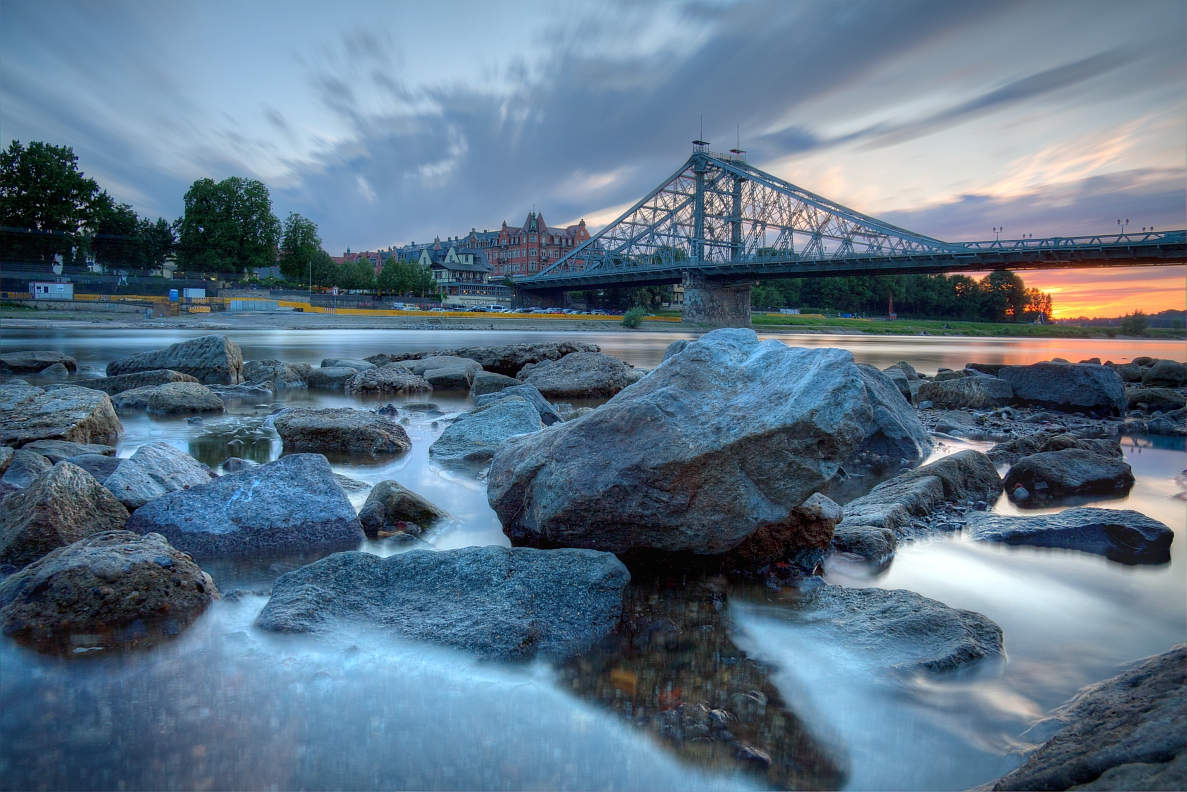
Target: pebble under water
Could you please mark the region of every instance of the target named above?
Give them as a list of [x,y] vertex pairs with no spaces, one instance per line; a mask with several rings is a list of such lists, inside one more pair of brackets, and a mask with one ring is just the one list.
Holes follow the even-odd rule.
[[[622,628],[579,658],[519,665],[484,662],[447,649],[364,633],[351,646],[327,646],[307,637],[263,633],[251,626],[277,576],[315,558],[298,557],[204,564],[225,596],[174,641],[137,652],[84,651],[57,658],[0,639],[0,789],[656,789],[747,788],[963,789],[989,782],[1018,765],[1035,736],[1023,732],[1083,686],[1119,673],[1123,665],[1183,642],[1187,629],[1183,439],[1138,437],[1121,441],[1138,483],[1125,498],[1089,500],[1087,505],[1135,509],[1168,524],[1175,532],[1169,564],[1129,566],[1080,552],[976,543],[960,532],[901,543],[890,565],[876,571],[835,557],[825,560],[824,581],[847,586],[902,588],[990,617],[1004,631],[1006,656],[957,674],[904,673],[864,647],[861,636],[839,636],[793,618],[796,590],[669,570],[637,575],[625,593]],[[399,413],[414,446],[409,453],[378,465],[335,461],[334,471],[370,485],[391,478],[449,511],[453,520],[428,532],[413,547],[441,549],[507,543],[478,476],[437,470],[426,453],[450,414],[469,408],[465,393],[429,395],[438,411]],[[282,451],[268,416],[282,405],[374,407],[401,399],[363,399],[330,392],[291,390],[267,402],[231,402],[226,413],[196,421],[125,412],[118,456],[128,457],[144,442],[166,441],[216,469],[232,456],[267,463]],[[529,334],[411,333],[314,331],[285,333],[283,342],[229,333],[249,358],[275,357],[297,362],[391,351],[393,336],[412,349],[542,340]],[[59,349],[100,371],[108,360],[183,339],[115,333],[99,338],[55,330],[51,338],[4,337],[4,349]],[[654,366],[672,335],[642,333],[603,347],[639,366]],[[886,366],[900,358],[925,364],[940,352],[932,339],[896,339]],[[945,338],[941,365],[986,359],[982,341]],[[368,540],[360,549],[381,555],[407,551],[410,545]],[[944,438],[935,455],[991,444]],[[1055,355],[1041,338],[1015,352],[1038,359]],[[1005,497],[992,506],[1001,513],[1020,513]],[[356,509],[366,499],[366,488],[347,492]]]

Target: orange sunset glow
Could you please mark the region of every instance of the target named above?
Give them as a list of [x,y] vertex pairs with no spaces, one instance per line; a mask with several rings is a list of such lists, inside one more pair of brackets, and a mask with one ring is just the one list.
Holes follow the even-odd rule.
[[1028,285],[1053,294],[1055,318],[1092,317],[1116,317],[1139,310],[1151,315],[1168,309],[1183,310],[1187,307],[1187,267],[1181,266],[1139,267],[1110,269],[1026,271],[1018,273]]

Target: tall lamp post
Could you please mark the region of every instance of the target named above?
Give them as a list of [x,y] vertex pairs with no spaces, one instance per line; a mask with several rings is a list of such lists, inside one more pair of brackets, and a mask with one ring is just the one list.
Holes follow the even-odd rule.
[[1126,226],[1131,222],[1127,219],[1123,220],[1119,219],[1118,218],[1117,223],[1121,228],[1121,233],[1124,234]]

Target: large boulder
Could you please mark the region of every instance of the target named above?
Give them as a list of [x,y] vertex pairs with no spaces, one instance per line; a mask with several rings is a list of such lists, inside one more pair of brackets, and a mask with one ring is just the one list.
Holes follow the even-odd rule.
[[1141,367],[1133,363],[1122,364],[1106,363],[1107,365],[1115,370],[1124,382],[1129,383],[1141,383],[1143,376],[1143,371]]
[[1162,387],[1143,387],[1128,390],[1126,394],[1126,404],[1129,409],[1141,409],[1149,413],[1156,411],[1169,412],[1184,408],[1187,404],[1187,400],[1182,389]]
[[916,464],[928,455],[932,447],[931,435],[920,421],[916,412],[902,396],[899,390],[885,374],[872,365],[858,363],[857,368],[861,375],[872,414],[865,431],[866,437],[856,453],[857,461],[879,468]]
[[256,626],[273,632],[310,633],[331,639],[350,625],[389,632],[400,638],[438,643],[494,659],[526,659],[538,654],[563,657],[580,653],[615,628],[621,615],[622,592],[631,577],[623,564],[612,554],[570,549],[546,551],[488,546],[439,551],[418,550],[385,558],[358,552],[338,553],[280,577],[273,586],[271,598],[257,619]]
[[394,532],[407,530],[407,523],[411,523],[422,529],[430,528],[434,523],[449,518],[447,513],[421,496],[404,487],[394,480],[384,480],[373,487],[359,513],[360,522],[367,537],[375,540],[381,531]]
[[1002,491],[1003,482],[992,461],[983,453],[969,448],[940,458],[931,463],[904,474],[908,480],[934,476],[940,480],[946,501],[957,503],[966,503],[978,501],[993,502]]
[[5,483],[17,488],[27,487],[36,478],[52,468],[54,463],[43,455],[25,448],[15,450],[2,478]]
[[1130,465],[1122,457],[1107,455],[1079,448],[1048,451],[1025,457],[1014,463],[1007,473],[1004,483],[1006,491],[1013,495],[1020,486],[1029,494],[1020,500],[1094,494],[1119,496],[1129,491],[1135,481]]
[[77,372],[77,363],[74,358],[57,351],[23,351],[7,353],[0,355],[0,371],[16,374],[28,374],[41,373],[52,366],[61,365],[69,372]]
[[187,382],[194,383],[198,382],[197,378],[188,374],[166,369],[158,369],[111,377],[98,378],[76,381],[74,385],[103,391],[113,396],[128,390],[150,387],[176,382]]
[[119,465],[104,481],[104,485],[130,512],[143,505],[167,493],[208,483],[216,476],[209,467],[180,450],[166,443],[154,442],[142,446],[130,457],[122,461]]
[[393,419],[373,412],[348,408],[289,408],[275,417],[274,425],[283,442],[283,453],[309,452],[342,456],[377,458],[404,453],[411,449],[411,441],[403,427]]
[[511,437],[539,432],[543,427],[537,408],[520,396],[508,396],[480,407],[452,422],[429,448],[429,460],[446,467],[472,467],[485,465]]
[[1082,438],[1068,433],[1058,434],[1040,432],[1031,435],[1027,435],[997,444],[985,454],[996,464],[1012,464],[1023,458],[1040,453],[1074,448],[1081,449],[1101,455],[1122,458],[1123,454],[1119,441],[1115,438]]
[[436,390],[468,390],[471,386],[474,376],[483,369],[476,361],[466,358],[442,355],[436,355],[418,360],[407,361],[399,364],[388,364],[404,366],[412,373],[422,377]]
[[596,352],[576,352],[554,361],[548,360],[524,366],[515,377],[522,382],[533,385],[547,398],[598,397],[613,396],[631,384],[634,380],[627,365],[617,358]]
[[243,365],[243,374],[246,381],[260,383],[271,382],[275,388],[298,388],[307,386],[312,367],[306,363],[289,363],[274,359],[254,361],[245,361]]
[[1003,639],[1000,627],[982,614],[953,608],[910,591],[872,588],[847,588],[827,584],[805,594],[794,607],[787,610],[785,616],[819,635],[822,644],[854,645],[880,665],[896,670],[942,672],[954,671],[980,660],[1002,657]]
[[1013,399],[1013,389],[1008,381],[987,375],[973,375],[950,380],[922,382],[918,388],[915,397],[918,402],[931,401],[935,407],[947,409],[995,407],[1009,405]]
[[791,511],[790,520],[760,528],[721,558],[726,569],[756,570],[772,563],[791,561],[802,567],[801,571],[811,573],[832,541],[835,527],[843,517],[843,509],[826,496],[816,493]]
[[864,439],[874,416],[862,375],[847,350],[791,348],[775,340],[760,343],[752,330],[727,329],[711,332],[662,363],[644,379],[589,414],[506,444],[494,458],[489,476],[488,499],[513,543],[587,547],[618,552],[638,547],[716,555],[732,549],[757,530],[789,521],[793,509],[827,484]]
[[159,534],[142,535],[115,529],[95,534],[54,550],[0,583],[0,627],[6,636],[44,648],[60,650],[147,641],[161,635],[175,635],[196,618],[219,593],[212,580],[188,556],[174,548]]
[[510,387],[496,392],[475,397],[475,408],[481,408],[503,399],[515,396],[522,398],[535,407],[540,417],[540,421],[547,427],[564,420],[557,409],[545,399],[541,393],[533,386],[528,384],[516,384]]
[[98,482],[103,483],[116,470],[123,461],[119,458],[102,454],[86,453],[64,460],[90,473]]
[[41,474],[25,488],[6,497],[0,510],[0,562],[22,567],[51,551],[97,532],[123,529],[129,513],[117,499],[87,472],[67,462],[61,462]]
[[109,363],[105,371],[108,377],[162,369],[168,369],[194,376],[199,382],[209,384],[237,384],[243,382],[243,360],[241,348],[225,336],[212,335],[173,344],[163,349],[138,354]]
[[1131,510],[1117,510],[1084,507],[1065,510],[1057,513],[1032,516],[1011,516],[980,512],[972,516],[967,524],[972,536],[976,540],[1028,546],[1065,548],[1100,555],[1124,563],[1164,563],[1170,559],[1169,550],[1175,534],[1163,523]]
[[53,464],[83,454],[100,454],[113,457],[116,451],[115,447],[104,444],[96,444],[78,443],[61,440],[40,440],[25,444],[23,448],[45,456]]
[[355,512],[324,456],[315,454],[297,454],[215,479],[206,484],[168,493],[137,509],[127,521],[127,529],[142,534],[154,532],[164,535],[172,545],[200,560],[221,557],[253,557],[318,550],[337,550],[357,547],[365,538]]
[[308,387],[316,389],[333,390],[343,390],[346,383],[352,379],[360,370],[346,366],[336,367],[312,368],[307,378]]
[[1092,410],[1123,413],[1125,408],[1124,386],[1118,374],[1112,369],[1103,365],[1056,362],[1044,362],[1023,366],[1004,366],[997,375],[1011,384],[1016,401],[1070,411]]
[[474,374],[470,390],[471,396],[476,397],[495,393],[519,384],[518,380],[512,377],[492,372],[480,371]]
[[992,790],[1063,790],[1072,789],[1165,790],[1187,788],[1184,735],[1187,731],[1187,693],[1184,670],[1187,652],[1182,644],[1166,653],[1145,660],[1117,676],[1086,688],[1031,730],[1040,733],[1056,732],[1018,767],[994,783]]
[[370,362],[380,365],[392,362],[428,358],[434,356],[444,356],[466,358],[476,361],[484,370],[513,377],[526,365],[549,360],[557,360],[569,354],[580,352],[599,352],[598,345],[579,342],[546,342],[475,347],[392,355],[381,354],[367,358]]
[[1148,387],[1183,388],[1187,381],[1187,365],[1171,360],[1161,359],[1143,372],[1142,381],[1143,386]]
[[[415,374],[398,364],[390,364],[381,367],[355,371],[353,375],[341,385],[347,394],[360,393],[418,393],[432,391],[434,387],[422,377]],[[321,369],[325,371],[333,369]]]
[[18,447],[35,440],[54,439],[83,443],[113,444],[123,429],[109,396],[104,392],[73,386],[60,386],[48,391],[19,382],[11,382],[0,387],[0,445]]
[[222,412],[225,408],[223,400],[220,396],[204,385],[193,382],[173,382],[162,385],[138,388],[119,393],[112,398],[113,404],[119,409],[145,409],[149,412],[161,414],[176,414]]
[[368,370],[375,367],[375,364],[365,360],[336,358],[326,358],[321,361],[320,366],[323,368],[351,368],[357,371]]

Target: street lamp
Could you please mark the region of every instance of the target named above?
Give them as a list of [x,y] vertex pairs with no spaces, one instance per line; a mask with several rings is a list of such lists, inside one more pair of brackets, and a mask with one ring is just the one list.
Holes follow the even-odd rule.
[[1000,233],[1004,232],[1004,227],[995,227],[992,229],[995,234],[995,240],[1000,242]]
[[1125,227],[1131,222],[1127,219],[1123,220],[1119,219],[1118,218],[1117,223],[1122,229],[1121,233],[1124,234],[1125,232]]

